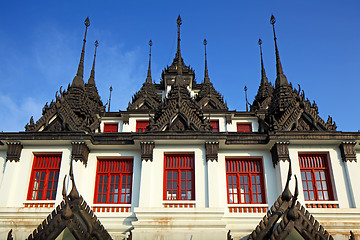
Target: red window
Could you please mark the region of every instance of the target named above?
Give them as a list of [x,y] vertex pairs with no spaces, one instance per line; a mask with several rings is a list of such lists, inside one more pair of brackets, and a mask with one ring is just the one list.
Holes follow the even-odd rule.
[[166,154],[164,158],[164,164],[165,168],[164,175],[164,200],[195,200],[194,173],[194,154]]
[[104,123],[104,127],[103,131],[104,133],[109,132],[118,132],[118,123]]
[[237,123],[237,132],[252,132],[252,127],[251,123]]
[[301,174],[302,181],[304,194],[304,199],[307,200],[320,201],[333,200],[332,188],[331,185],[329,171],[329,165],[326,154],[299,154],[299,158]]
[[261,159],[226,159],[227,188],[228,196],[228,204],[257,204],[265,202],[264,185],[262,166],[262,162]]
[[34,158],[29,187],[27,199],[30,200],[55,200],[58,183],[59,174],[61,159],[61,154],[50,154],[48,155],[35,155]]
[[219,121],[217,120],[210,120],[210,124],[212,127],[212,131],[215,132],[219,132]]
[[141,120],[140,122],[140,120],[136,122],[136,132],[144,132],[146,131],[146,127],[149,125],[149,121],[145,120]]
[[97,171],[96,176],[95,192],[95,196],[94,203],[112,203],[117,204],[124,203],[131,203],[131,197],[133,165],[133,159],[98,159]]

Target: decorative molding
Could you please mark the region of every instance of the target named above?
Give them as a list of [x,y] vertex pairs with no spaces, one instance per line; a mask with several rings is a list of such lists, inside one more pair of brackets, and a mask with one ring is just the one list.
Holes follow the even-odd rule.
[[349,161],[350,162],[354,161],[357,162],[355,146],[356,144],[356,142],[342,142],[339,146],[341,153],[342,161],[345,162]]
[[80,160],[86,166],[87,166],[88,156],[90,152],[90,151],[85,142],[72,142],[72,154],[71,159],[76,161]]
[[206,156],[206,161],[218,161],[218,154],[219,146],[219,142],[205,142]]
[[22,142],[7,142],[7,147],[8,145],[7,152],[6,160],[11,162],[12,161],[18,162],[20,159],[20,157],[23,146],[21,143]]
[[285,162],[286,161],[290,162],[289,153],[288,148],[289,142],[276,142],[270,151],[272,156],[273,166],[275,167],[278,162],[283,161]]
[[153,161],[153,150],[155,146],[155,143],[153,142],[140,142],[141,152],[141,159],[147,161]]

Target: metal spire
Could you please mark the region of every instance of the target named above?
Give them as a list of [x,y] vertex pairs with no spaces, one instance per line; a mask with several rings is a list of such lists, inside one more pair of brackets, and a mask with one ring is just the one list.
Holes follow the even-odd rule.
[[87,29],[90,25],[90,22],[89,17],[87,17],[84,23],[86,27],[83,41],[83,45],[81,55],[79,64],[76,76],[74,78],[71,86],[74,87],[79,87],[84,88],[83,74],[84,70],[84,63],[85,45],[86,41]]
[[246,112],[248,112],[248,106],[249,104],[247,96],[247,86],[245,86],[244,89],[245,94],[246,108]]
[[109,89],[110,91],[109,99],[108,112],[110,112],[110,108],[111,98],[111,94],[113,89],[111,85]]
[[95,50],[94,55],[93,64],[91,72],[90,77],[88,80],[88,84],[90,85],[94,85],[95,87],[95,62],[97,49],[98,45],[99,45],[97,39],[95,42]]
[[208,75],[207,60],[207,53],[206,48],[207,42],[206,37],[203,42],[205,50],[205,66],[204,79],[204,83],[210,83],[209,75]]
[[262,41],[259,37],[258,43],[260,47],[261,63],[261,85],[263,85],[267,83],[268,83],[268,79],[267,79],[265,70],[263,62],[262,47],[261,48],[262,42]]
[[273,27],[274,40],[275,44],[276,61],[277,79],[276,77],[275,87],[286,85],[288,84],[286,76],[284,75],[280,59],[279,52],[277,44],[277,40],[275,30],[274,23],[275,25],[276,20],[274,16],[275,15],[272,15],[270,21]]
[[149,43],[149,50],[150,48],[149,53],[149,60],[148,71],[146,81],[148,83],[152,83],[151,72],[151,54],[152,40],[150,40]]
[[178,36],[177,41],[177,48],[176,57],[178,61],[177,62],[177,71],[178,75],[182,75],[182,63],[181,58],[182,60],[181,56],[180,45],[181,38],[180,37],[180,27],[182,23],[182,18],[181,20],[180,13],[177,19]]

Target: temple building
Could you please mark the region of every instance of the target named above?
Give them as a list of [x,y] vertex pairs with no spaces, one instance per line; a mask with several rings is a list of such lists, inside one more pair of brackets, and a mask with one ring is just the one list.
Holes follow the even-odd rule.
[[360,239],[360,192],[356,185],[360,180],[359,146],[360,132],[339,132],[330,115],[326,121],[320,117],[316,103],[307,99],[303,90],[294,88],[285,75],[281,62],[275,30],[275,17],[270,18],[274,36],[276,64],[276,78],[273,83],[267,78],[264,66],[260,39],[259,38],[261,75],[260,84],[255,98],[247,111],[230,110],[223,97],[214,87],[207,67],[206,40],[204,40],[205,56],[205,67],[202,81],[195,81],[195,71],[184,61],[181,49],[181,16],[177,20],[177,49],[173,62],[162,71],[160,83],[153,82],[151,70],[151,40],[148,70],[141,89],[134,94],[126,110],[107,111],[96,87],[95,74],[96,43],[91,73],[87,83],[84,79],[84,61],[86,36],[90,21],[85,19],[85,34],[78,68],[75,76],[66,89],[60,88],[51,104],[46,103],[39,119],[31,117],[23,132],[0,132],[0,239],[98,239],[174,240],[219,239],[278,239],[295,240]]

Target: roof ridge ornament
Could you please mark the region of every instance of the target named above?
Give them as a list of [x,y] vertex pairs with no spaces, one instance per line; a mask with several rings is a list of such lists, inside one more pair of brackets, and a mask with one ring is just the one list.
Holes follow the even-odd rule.
[[90,76],[88,80],[88,84],[90,85],[94,85],[95,87],[95,60],[96,58],[97,48],[99,44],[97,40],[96,40],[94,44],[95,45],[95,49],[94,54],[93,64]]
[[85,31],[83,42],[83,45],[80,60],[78,67],[77,73],[73,80],[71,87],[77,87],[84,88],[85,86],[83,79],[84,65],[85,44],[86,43],[87,29],[90,25],[90,21],[88,16],[84,22],[85,26],[86,26]]
[[270,22],[273,28],[274,39],[275,45],[276,63],[277,77],[275,83],[275,87],[279,87],[283,85],[288,85],[288,82],[286,77],[283,72],[282,65],[280,59],[279,52],[277,44],[277,39],[275,31],[275,27],[274,27],[276,20],[274,16],[275,15],[271,15]]
[[152,40],[149,40],[149,60],[148,71],[146,81],[148,83],[152,83],[151,70],[151,49],[153,42],[152,44]]
[[207,63],[207,53],[206,49],[207,50],[206,48],[207,42],[206,38],[204,38],[203,43],[205,51],[205,66],[204,79],[204,83],[210,83],[210,80],[208,72]]

